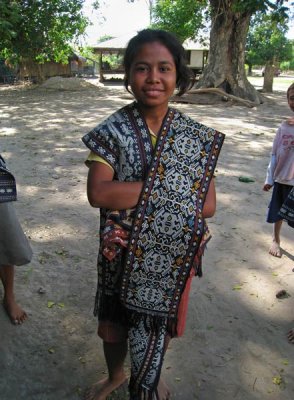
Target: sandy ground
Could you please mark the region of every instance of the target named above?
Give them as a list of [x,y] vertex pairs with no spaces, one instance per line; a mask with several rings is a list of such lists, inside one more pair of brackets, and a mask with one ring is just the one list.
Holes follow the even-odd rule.
[[[2,87],[0,91],[0,150],[17,179],[19,196],[16,209],[34,251],[33,261],[29,265],[16,268],[16,288],[17,298],[29,314],[29,319],[20,327],[11,324],[2,307],[0,313],[0,400],[78,400],[89,385],[106,374],[101,343],[96,334],[96,319],[91,315],[96,287],[96,262],[99,214],[88,205],[85,191],[87,170],[83,163],[87,153],[80,137],[110,113],[129,102],[122,88],[83,85],[75,90],[39,88]],[[267,253],[271,240],[271,226],[264,221],[270,194],[262,191],[272,140],[280,121],[290,115],[287,105],[284,91],[276,91],[265,104],[253,109],[221,102],[214,104],[177,104],[177,107],[203,123],[219,129],[227,135],[217,168],[218,211],[209,224],[213,235],[204,258],[204,278],[194,280],[193,284],[186,332],[183,338],[172,341],[165,359],[163,374],[173,393],[172,399],[183,400],[289,400],[294,398],[293,364],[294,345],[287,343],[286,332],[294,326],[293,315],[294,284],[293,279],[294,255],[293,232],[286,224],[282,230],[282,259],[274,258]],[[283,288],[290,296],[283,299],[276,298],[276,293]],[[238,180],[239,176],[253,177],[255,182],[243,183]]]

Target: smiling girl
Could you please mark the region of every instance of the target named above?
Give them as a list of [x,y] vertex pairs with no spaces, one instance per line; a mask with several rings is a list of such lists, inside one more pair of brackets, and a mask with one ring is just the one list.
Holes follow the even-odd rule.
[[214,215],[216,204],[215,186],[212,177],[224,138],[223,134],[202,125],[168,105],[176,87],[180,96],[191,87],[191,73],[186,64],[184,48],[173,35],[164,31],[147,29],[140,32],[129,41],[124,59],[126,89],[134,95],[135,101],[116,112],[83,137],[83,141],[91,151],[86,162],[89,168],[87,189],[89,202],[94,207],[100,208],[100,244],[98,260],[98,286],[95,304],[95,313],[98,317],[98,334],[103,340],[104,352],[108,370],[108,378],[95,384],[86,395],[87,400],[102,400],[127,380],[123,367],[129,342],[131,365],[129,388],[131,399],[153,399],[166,400],[170,398],[170,391],[160,378],[164,354],[170,338],[182,335],[185,324],[189,291],[193,274],[201,276],[201,256],[209,235],[205,219]]

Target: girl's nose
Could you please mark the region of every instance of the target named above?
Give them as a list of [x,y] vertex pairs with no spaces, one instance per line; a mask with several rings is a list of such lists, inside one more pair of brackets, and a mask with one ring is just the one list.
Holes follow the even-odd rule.
[[150,70],[148,74],[148,82],[155,83],[159,82],[159,78],[158,71],[154,68],[150,69]]

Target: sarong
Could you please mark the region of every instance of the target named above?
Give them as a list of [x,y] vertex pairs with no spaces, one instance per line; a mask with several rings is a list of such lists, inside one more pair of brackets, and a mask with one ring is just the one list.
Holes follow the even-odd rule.
[[[98,287],[95,310],[100,318],[117,320],[123,316],[128,323],[131,364],[130,395],[132,399],[152,399],[159,381],[164,352],[164,345],[167,335],[173,336],[180,300],[200,245],[205,229],[205,223],[202,213],[206,196],[224,138],[223,134],[200,124],[174,109],[170,108],[165,118],[160,131],[154,153],[149,158],[147,138],[148,128],[135,102],[114,114],[107,120],[83,138],[88,147],[111,163],[116,173],[115,179],[125,180],[127,171],[147,171],[141,175],[145,183],[140,198],[133,221],[128,248],[111,261],[107,260],[100,250],[98,261]],[[137,166],[137,148],[145,149],[139,160],[142,164]],[[107,214],[102,213],[102,225],[107,218]],[[126,160],[132,160],[134,164],[126,166]],[[111,129],[116,135],[116,141],[111,136]],[[118,141],[123,142],[120,147],[115,147]],[[144,160],[150,159],[149,163],[144,164]],[[134,140],[135,146],[129,147]]]
[[285,220],[288,222],[289,226],[294,227],[294,187],[293,187],[290,192],[288,196],[282,206],[278,214]]

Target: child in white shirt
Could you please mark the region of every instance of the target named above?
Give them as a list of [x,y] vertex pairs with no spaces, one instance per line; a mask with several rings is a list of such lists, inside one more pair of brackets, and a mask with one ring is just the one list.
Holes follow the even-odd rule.
[[[269,191],[273,185],[273,191],[271,200],[268,211],[267,222],[274,224],[273,229],[273,241],[269,251],[270,254],[276,257],[281,257],[280,239],[280,235],[283,219],[279,213],[283,204],[288,197],[294,185],[294,118],[292,117],[282,123],[277,132],[273,144],[270,162],[267,171],[266,181],[263,187],[263,191]],[[287,98],[290,109],[294,112],[294,83],[290,85],[287,91]],[[288,225],[294,228],[294,222],[287,219]]]

